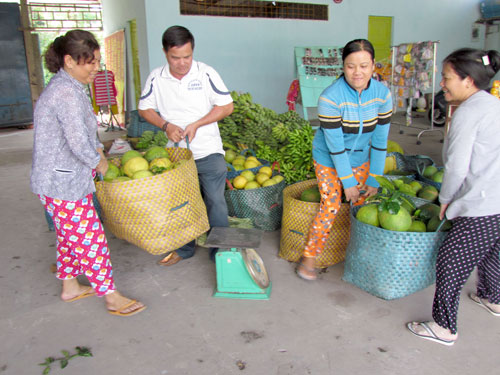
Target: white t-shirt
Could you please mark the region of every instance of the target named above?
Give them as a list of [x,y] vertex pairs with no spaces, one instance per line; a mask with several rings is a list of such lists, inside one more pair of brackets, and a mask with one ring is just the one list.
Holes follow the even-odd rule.
[[[138,106],[140,110],[152,109],[158,112],[163,119],[185,129],[187,125],[196,121],[208,114],[214,106],[222,106],[233,102],[230,93],[218,73],[210,66],[193,60],[189,73],[180,80],[171,75],[168,64],[153,70],[148,77]],[[224,154],[222,143],[217,122],[199,127],[193,140],[189,145],[189,149],[193,152],[194,159],[200,159],[214,153]],[[185,139],[179,143],[179,147],[187,147]],[[174,143],[169,140],[168,147],[173,147]]]

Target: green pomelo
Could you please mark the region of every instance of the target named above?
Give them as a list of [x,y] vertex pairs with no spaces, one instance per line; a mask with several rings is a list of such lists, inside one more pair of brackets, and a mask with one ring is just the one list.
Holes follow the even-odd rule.
[[411,181],[409,185],[411,186],[415,193],[417,193],[422,189],[422,185],[417,181]]
[[437,169],[434,165],[426,166],[423,172],[423,176],[427,178],[431,178],[438,170]]
[[167,169],[172,167],[173,164],[172,163],[168,158],[158,158],[154,159],[150,162],[149,167],[150,170],[154,168],[155,167],[159,168],[163,168]]
[[380,225],[378,215],[378,205],[374,204],[370,204],[368,205],[362,206],[358,211],[356,215],[356,219],[363,223],[377,227],[381,226]]
[[141,157],[136,157],[127,161],[123,168],[124,173],[129,177],[131,177],[137,172],[143,170],[148,170],[149,166],[149,164],[147,160]]
[[321,199],[321,196],[319,190],[317,186],[315,186],[305,190],[301,193],[300,200],[306,202],[314,202],[319,203]]
[[274,176],[271,179],[275,181],[277,182],[275,183],[279,183],[284,180],[284,177],[282,175],[278,174]]
[[425,223],[419,220],[413,220],[408,231],[409,232],[425,232],[427,231]]
[[404,181],[400,179],[395,179],[397,180],[393,180],[392,182],[394,185],[395,186],[399,189],[404,183]]
[[261,186],[264,187],[274,185],[278,183],[273,179],[269,179],[265,181],[264,181]]
[[111,163],[108,163],[108,169],[106,173],[103,178],[103,180],[109,182],[111,181],[120,175],[120,170],[118,167]]
[[411,216],[415,210],[414,206],[409,203],[409,202],[405,200],[405,201],[402,202],[401,207],[407,211]]
[[443,179],[444,171],[442,170],[437,172],[432,176],[432,180],[435,182],[442,183]]
[[244,177],[248,181],[254,181],[255,179],[255,175],[252,171],[248,170],[244,170],[240,175]]
[[[441,222],[441,219],[439,219],[439,216],[433,216],[429,221],[427,224],[427,232],[435,232],[439,226]],[[440,231],[447,231],[452,228],[451,227],[452,225],[450,221],[446,220],[440,229]]]
[[254,181],[250,181],[245,184],[244,189],[247,190],[256,189],[261,187],[258,182]]
[[237,154],[235,151],[231,150],[227,150],[226,152],[225,150],[225,155],[224,157],[226,162],[228,163],[232,163],[232,161],[236,158]]
[[380,225],[382,228],[393,231],[407,231],[410,227],[412,223],[412,219],[410,215],[406,209],[399,209],[398,214],[391,214],[389,211],[385,210],[382,211],[378,214]]
[[419,217],[421,219],[426,222],[432,218],[434,216],[439,216],[440,212],[440,206],[437,205],[433,203],[427,203],[419,207],[420,212]]
[[135,172],[132,177],[133,180],[135,180],[143,178],[150,177],[154,175],[151,171],[147,170],[142,170]]
[[122,157],[121,160],[121,166],[124,166],[128,160],[129,160],[135,157],[142,157],[142,154],[139,152],[135,150],[130,150],[126,152],[125,152]]
[[121,182],[130,181],[131,179],[129,177],[125,176],[119,176],[117,177],[110,182],[114,183],[118,183]]
[[150,162],[155,159],[163,158],[167,158],[170,156],[169,155],[165,148],[164,148],[160,146],[154,146],[150,148],[145,152],[144,157],[148,162]]
[[432,185],[428,185],[424,187],[417,194],[419,198],[425,199],[430,201],[433,202],[437,200],[439,193],[438,189]]
[[409,195],[415,197],[416,195],[416,194],[413,188],[410,184],[402,184],[399,188],[399,190],[401,193]]

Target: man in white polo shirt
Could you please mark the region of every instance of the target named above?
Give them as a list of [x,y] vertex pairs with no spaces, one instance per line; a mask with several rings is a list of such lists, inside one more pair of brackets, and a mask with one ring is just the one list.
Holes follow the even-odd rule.
[[[172,147],[175,142],[181,147],[187,147],[186,138],[189,142],[189,148],[193,153],[197,168],[199,180],[211,227],[228,227],[228,213],[224,193],[226,174],[227,170],[221,138],[217,122],[233,112],[233,104],[230,93],[218,73],[211,67],[201,62],[193,61],[194,38],[189,30],[181,26],[172,26],[165,31],[162,38],[163,50],[166,56],[167,64],[152,71],[147,80],[138,107],[140,115],[150,123],[162,129],[169,139],[168,147]],[[166,255],[158,264],[169,266],[194,255],[195,240]],[[210,256],[213,260],[217,249],[210,249]]]

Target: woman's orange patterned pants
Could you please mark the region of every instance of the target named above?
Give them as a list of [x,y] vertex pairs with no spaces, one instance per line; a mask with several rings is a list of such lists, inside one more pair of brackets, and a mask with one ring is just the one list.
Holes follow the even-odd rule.
[[[304,252],[304,257],[316,257],[322,252],[329,235],[332,226],[341,204],[342,194],[342,184],[340,179],[337,174],[335,169],[323,166],[315,162],[315,171],[318,182],[319,191],[321,195],[321,199],[319,211],[314,219],[308,234],[308,238]],[[362,165],[353,169],[354,176],[361,185],[365,183],[368,177],[369,169],[369,161]],[[363,204],[365,198],[361,197],[355,205]]]

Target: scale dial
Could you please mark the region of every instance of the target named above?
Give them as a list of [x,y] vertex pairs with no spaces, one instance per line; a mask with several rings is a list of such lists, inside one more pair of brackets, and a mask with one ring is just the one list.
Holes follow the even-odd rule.
[[258,286],[264,289],[268,287],[270,283],[268,275],[264,264],[262,259],[255,250],[250,248],[247,248],[242,251],[244,262],[248,271],[252,278]]

